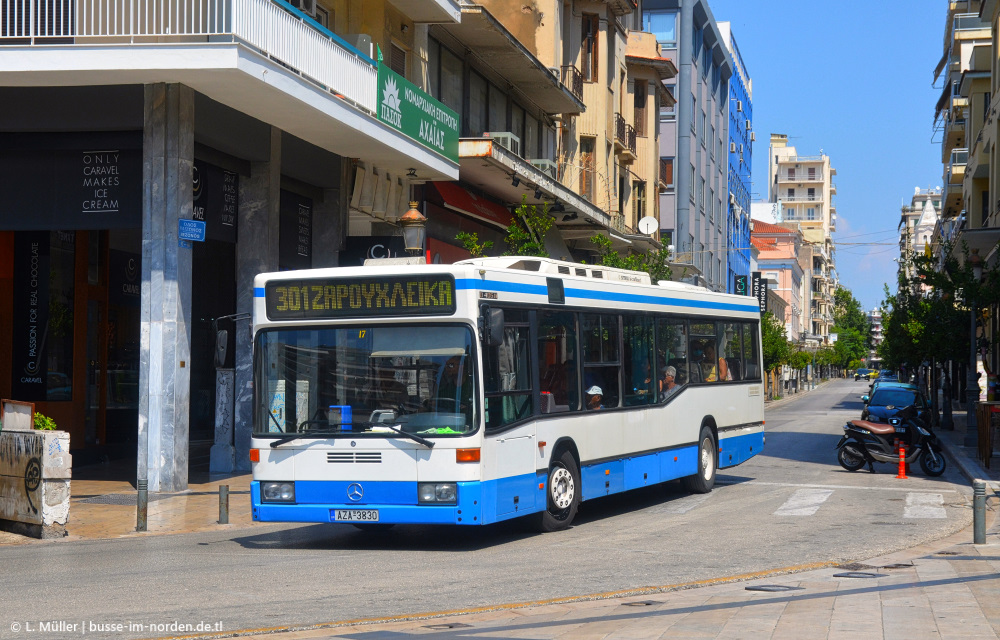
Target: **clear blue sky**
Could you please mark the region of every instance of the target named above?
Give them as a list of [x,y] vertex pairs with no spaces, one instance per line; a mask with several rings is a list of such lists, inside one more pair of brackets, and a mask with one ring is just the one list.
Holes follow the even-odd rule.
[[[834,178],[837,188],[836,264],[842,286],[849,288],[867,311],[879,305],[883,298],[883,283],[894,289],[901,201],[908,203],[915,189],[942,186],[941,145],[932,141],[933,111],[941,90],[932,88],[933,71],[942,54],[947,2],[927,0],[878,2],[853,0],[807,3],[796,0],[708,0],[717,21],[729,21],[738,46],[753,83],[753,127],[757,138],[753,151],[753,200],[767,200],[767,146],[771,133],[785,133],[800,155],[827,154],[837,174]],[[882,243],[871,247],[851,243]]]

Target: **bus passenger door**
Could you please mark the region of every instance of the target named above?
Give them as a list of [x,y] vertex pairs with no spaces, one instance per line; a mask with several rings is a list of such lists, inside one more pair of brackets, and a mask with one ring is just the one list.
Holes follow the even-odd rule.
[[498,520],[535,511],[536,494],[540,493],[536,487],[535,464],[535,435],[522,433],[494,436],[491,442],[493,454],[491,464],[496,485],[496,514]]

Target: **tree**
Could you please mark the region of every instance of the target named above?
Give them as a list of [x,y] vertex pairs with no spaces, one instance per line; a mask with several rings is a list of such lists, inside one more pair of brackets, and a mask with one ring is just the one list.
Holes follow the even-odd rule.
[[526,201],[527,195],[522,195],[522,202],[515,210],[515,219],[507,228],[507,234],[505,241],[510,248],[503,254],[509,256],[522,256],[549,257],[544,242],[545,236],[553,224],[553,220],[549,213],[549,203],[543,203],[541,210],[534,204],[528,205]]
[[786,330],[783,324],[770,312],[765,312],[761,317],[763,360],[764,358],[764,370],[769,371],[787,362],[791,352]]
[[630,253],[624,256],[612,248],[611,240],[606,236],[598,234],[590,239],[598,248],[599,265],[648,273],[653,283],[663,280],[670,280],[673,272],[668,265],[669,252],[666,248],[644,253]]

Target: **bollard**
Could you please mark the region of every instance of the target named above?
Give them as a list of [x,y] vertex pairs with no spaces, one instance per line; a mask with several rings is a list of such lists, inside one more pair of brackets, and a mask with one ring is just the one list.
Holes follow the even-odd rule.
[[985,527],[986,482],[982,480],[976,480],[973,482],[974,494],[973,501],[974,523],[974,544],[985,544],[986,540]]
[[219,490],[219,517],[218,524],[229,524],[229,485],[220,485]]
[[908,479],[906,475],[906,467],[905,450],[906,452],[905,444],[900,440],[898,443],[899,465],[897,479]]
[[136,531],[142,532],[147,531],[148,495],[147,487],[149,482],[145,479],[139,479],[137,482],[137,522]]

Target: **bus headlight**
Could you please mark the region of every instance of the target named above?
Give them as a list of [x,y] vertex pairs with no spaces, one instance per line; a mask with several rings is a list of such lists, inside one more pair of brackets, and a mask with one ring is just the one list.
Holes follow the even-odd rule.
[[294,482],[261,482],[261,491],[262,501],[267,502],[295,502],[295,495]]
[[457,487],[456,483],[418,483],[418,502],[424,504],[457,504]]

